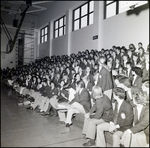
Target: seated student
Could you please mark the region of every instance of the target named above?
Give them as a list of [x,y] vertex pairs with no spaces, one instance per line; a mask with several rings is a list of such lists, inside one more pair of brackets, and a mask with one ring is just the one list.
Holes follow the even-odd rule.
[[50,89],[51,90],[47,91],[47,96],[46,100],[42,100],[43,103],[43,107],[41,104],[41,108],[40,106],[41,110],[43,110],[42,116],[43,114],[43,116],[50,115],[51,117],[55,115],[56,115],[56,113],[54,109],[53,112],[55,113],[51,114],[53,113],[50,114],[51,107],[53,110],[53,108],[50,103],[50,99],[52,98],[56,98],[58,94],[58,90],[55,86],[55,84],[52,80],[50,84]]
[[91,73],[91,71],[90,66],[86,66],[85,73],[84,72],[83,76],[86,75],[90,81],[90,83],[94,84],[92,83],[94,83],[93,76]]
[[133,78],[132,82],[132,86],[135,87],[141,88],[142,82],[142,76],[143,72],[141,68],[139,67],[133,67],[132,70]]
[[88,138],[91,139],[87,142],[82,145],[84,146],[91,146],[95,144],[95,142],[96,126],[101,123],[106,122],[110,122],[112,120],[113,114],[112,104],[110,99],[104,94],[102,92],[101,88],[98,86],[93,86],[92,91],[92,98],[96,100],[94,105],[92,107],[89,112],[85,114],[84,124],[82,132],[83,135],[84,133],[84,138]]
[[85,74],[82,78],[83,82],[85,83],[85,87],[89,92],[91,95],[93,85],[94,85],[90,80],[90,78],[86,75]]
[[142,81],[142,86],[141,87],[143,92],[148,96],[149,96],[149,79]]
[[76,93],[73,100],[68,104],[70,105],[67,109],[67,117],[65,117],[65,112],[60,112],[60,110],[58,114],[62,122],[63,120],[66,124],[65,128],[61,133],[63,134],[69,132],[70,128],[70,126],[72,123],[72,117],[74,113],[80,113],[84,114],[88,112],[89,112],[90,108],[91,108],[91,104],[90,95],[87,89],[85,89],[85,85],[83,81],[82,80],[78,82],[77,81],[76,88]]
[[[31,109],[32,110],[36,108],[37,108],[39,109],[36,111],[40,112],[40,109],[38,108],[42,100],[43,96],[41,95],[43,94],[45,89],[47,85],[47,83],[45,79],[43,80],[42,81],[41,86],[38,87],[41,87],[37,90],[40,92],[36,95],[38,96],[33,98],[36,99],[34,101],[30,106],[25,109]],[[31,96],[33,97],[32,94]]]
[[131,104],[133,108],[134,106],[132,96],[132,92],[134,88],[133,86],[132,88],[132,82],[128,77],[124,76],[120,78],[119,79],[119,84],[118,82],[117,87],[120,87],[124,89],[125,91],[125,100]]
[[126,129],[126,131],[124,131],[121,141],[122,144],[126,147],[149,147],[149,102],[147,106],[145,103],[145,99],[146,101],[148,96],[141,92],[140,89],[138,89],[133,92],[133,103],[137,106],[134,109],[134,118],[133,127]]
[[133,80],[132,69],[132,63],[128,61],[126,64],[126,76],[132,81]]
[[99,147],[106,147],[105,137],[104,135],[104,131],[110,131],[108,132],[113,133],[113,147],[119,147],[120,145],[120,139],[122,136],[124,131],[127,129],[132,127],[133,119],[133,109],[131,105],[124,100],[125,98],[125,93],[124,89],[120,88],[121,87],[117,87],[113,89],[113,97],[116,101],[116,104],[115,109],[113,113],[114,113],[113,119],[110,123],[104,122],[106,123],[102,123],[98,125],[97,126],[97,131],[96,146]]
[[145,66],[143,68],[143,73],[142,80],[150,79],[149,78],[149,52],[147,52],[144,54],[145,60],[145,65],[144,63]]

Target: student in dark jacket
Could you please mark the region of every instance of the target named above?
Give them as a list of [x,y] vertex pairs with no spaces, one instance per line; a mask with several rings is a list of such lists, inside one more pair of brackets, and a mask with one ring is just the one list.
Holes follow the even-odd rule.
[[96,126],[101,123],[108,122],[110,122],[112,120],[113,114],[113,110],[111,100],[104,94],[102,92],[101,88],[98,86],[94,86],[92,89],[92,95],[95,100],[96,100],[94,105],[92,107],[89,112],[85,114],[84,124],[82,132],[84,135],[84,139],[85,137],[90,139],[89,141],[83,144],[83,146],[91,146],[95,144],[95,140],[96,132]]
[[104,135],[104,131],[108,131],[112,133],[113,133],[113,147],[119,147],[120,143],[120,140],[123,134],[123,132],[129,128],[133,127],[132,126],[134,116],[133,113],[133,109],[131,105],[124,100],[125,98],[125,93],[124,89],[120,88],[121,87],[117,87],[113,89],[113,97],[116,101],[116,105],[113,114],[113,119],[110,123],[104,122],[106,123],[102,123],[98,125],[97,126],[97,133],[96,146],[99,147],[106,147],[105,137]]
[[[67,116],[64,120],[66,124],[66,126],[64,130],[63,129],[62,134],[69,132],[70,128],[69,128],[72,123],[72,115],[75,113],[80,113],[84,114],[88,112],[89,112],[89,111],[91,107],[91,100],[90,95],[87,89],[85,89],[85,85],[83,81],[82,80],[78,82],[77,81],[76,88],[76,93],[73,100],[69,103],[70,105],[70,106],[67,110]],[[66,117],[65,116],[61,114],[61,116]],[[63,114],[65,114],[64,112]],[[59,117],[61,118],[63,117]]]

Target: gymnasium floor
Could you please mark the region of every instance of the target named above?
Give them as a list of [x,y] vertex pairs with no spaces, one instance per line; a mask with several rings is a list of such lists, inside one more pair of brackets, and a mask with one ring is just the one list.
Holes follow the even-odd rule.
[[52,118],[48,116],[43,116],[33,110],[28,110],[27,111],[26,106],[19,106],[17,105],[15,92],[11,90],[7,85],[1,84],[1,147],[82,147],[82,144],[86,142],[85,140],[82,140],[83,135],[82,134],[82,129],[74,125],[71,126],[71,130],[70,132],[65,134],[61,134],[62,129],[63,131],[63,127],[60,123],[58,117],[54,117]]

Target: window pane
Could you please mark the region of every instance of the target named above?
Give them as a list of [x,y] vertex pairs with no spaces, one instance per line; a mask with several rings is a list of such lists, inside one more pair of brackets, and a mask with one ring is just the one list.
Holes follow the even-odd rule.
[[80,29],[79,28],[79,20],[78,20],[74,22],[74,30]]
[[42,29],[42,37],[44,34],[44,29]]
[[93,24],[93,14],[92,12],[89,16],[89,25],[92,24]]
[[87,26],[87,16],[86,16],[82,18],[81,19],[81,28]]
[[47,42],[47,35],[45,35],[45,42]]
[[47,34],[47,26],[45,29],[45,34]]
[[59,27],[63,26],[63,19],[62,17],[59,21]]
[[59,36],[62,36],[63,34],[63,28],[59,28]]
[[55,38],[59,37],[58,36],[58,30],[55,30]]
[[106,1],[106,4],[108,4],[114,1]]
[[79,9],[75,10],[74,12],[75,16],[74,14],[75,17],[74,19],[75,19],[79,18]]
[[88,14],[87,13],[87,4],[85,4],[85,5],[81,7],[81,16]]
[[66,17],[64,17],[64,25],[66,25]]
[[94,1],[90,1],[90,11],[88,12],[94,11]]
[[56,21],[55,24],[55,29],[59,28],[58,27],[58,21]]
[[116,15],[116,3],[117,2],[113,3],[107,6],[106,9],[107,9],[106,12],[106,18]]

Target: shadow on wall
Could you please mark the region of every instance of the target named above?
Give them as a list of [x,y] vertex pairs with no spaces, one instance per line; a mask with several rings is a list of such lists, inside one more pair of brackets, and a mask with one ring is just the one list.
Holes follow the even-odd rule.
[[136,8],[132,10],[127,11],[127,15],[130,15],[134,14],[139,15],[141,11],[148,9],[149,9],[149,0],[147,4],[146,4]]

